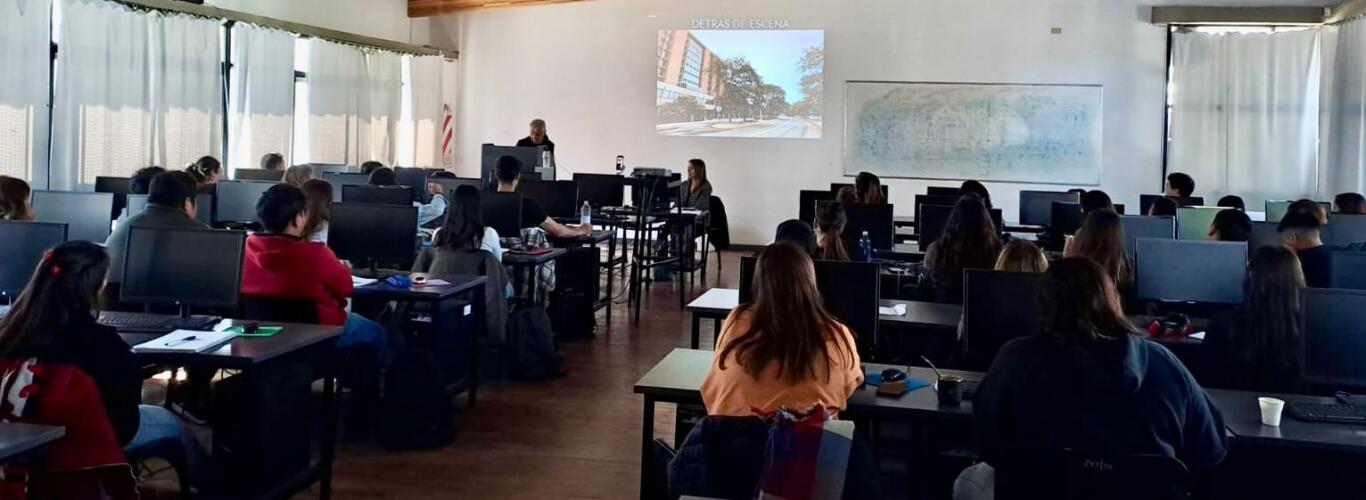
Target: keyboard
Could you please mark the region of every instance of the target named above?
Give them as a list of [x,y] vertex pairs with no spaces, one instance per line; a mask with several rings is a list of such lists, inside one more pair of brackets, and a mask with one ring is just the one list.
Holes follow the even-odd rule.
[[172,331],[181,329],[190,330],[205,330],[218,322],[221,318],[209,316],[192,316],[185,318],[174,315],[164,315],[140,313],[101,311],[97,322],[102,325],[112,327],[123,333],[168,333]]
[[1288,402],[1285,409],[1296,419],[1313,422],[1323,422],[1366,425],[1366,407],[1331,403],[1314,403]]

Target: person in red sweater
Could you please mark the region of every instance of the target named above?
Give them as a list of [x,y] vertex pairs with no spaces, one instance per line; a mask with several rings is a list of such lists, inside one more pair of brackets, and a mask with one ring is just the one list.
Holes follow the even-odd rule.
[[279,184],[267,190],[257,203],[257,217],[264,231],[251,234],[247,239],[242,274],[241,295],[248,297],[310,299],[316,304],[318,320],[321,324],[345,326],[337,345],[338,350],[361,349],[372,351],[376,359],[381,359],[387,343],[387,333],[377,322],[344,310],[353,288],[350,268],[336,257],[332,250],[325,245],[308,241],[301,236],[307,222],[306,197],[302,190],[292,185]]

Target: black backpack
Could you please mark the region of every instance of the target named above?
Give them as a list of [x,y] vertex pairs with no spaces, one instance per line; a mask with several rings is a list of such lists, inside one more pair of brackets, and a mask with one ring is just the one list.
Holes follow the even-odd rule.
[[510,315],[507,328],[506,356],[510,366],[510,376],[515,379],[531,380],[549,377],[558,374],[560,359],[557,352],[550,320],[544,308],[534,305],[518,308]]
[[380,426],[378,438],[381,445],[390,451],[438,448],[452,441],[455,435],[453,422],[454,406],[443,384],[446,379],[429,355],[420,351],[410,349],[401,352],[392,360],[385,377],[385,389],[382,401],[384,416]]

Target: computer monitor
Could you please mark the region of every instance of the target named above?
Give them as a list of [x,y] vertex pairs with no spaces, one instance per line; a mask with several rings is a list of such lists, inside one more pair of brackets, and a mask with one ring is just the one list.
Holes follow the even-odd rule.
[[926,194],[931,196],[960,197],[962,193],[960,188],[952,187],[929,186],[927,189]]
[[308,163],[313,172],[314,178],[320,178],[329,173],[357,173],[361,170],[345,164]]
[[5,256],[0,261],[0,304],[10,303],[23,291],[46,251],[57,245],[67,241],[68,224],[24,221],[16,221],[0,220],[0,255]]
[[809,190],[801,190],[799,193],[799,205],[798,220],[800,220],[814,226],[815,214],[819,204],[825,202],[831,202],[835,201],[835,194],[829,191]]
[[927,205],[933,205],[953,207],[957,202],[960,196],[943,196],[915,195],[915,203],[913,212],[917,227],[917,231],[919,228],[919,224],[922,218],[922,206]]
[[[839,191],[845,187],[857,187],[853,184],[847,183],[830,183],[831,188],[830,191],[833,194],[838,194]],[[880,188],[883,196],[883,200],[889,200],[889,187],[885,184],[880,184]]]
[[1344,246],[1362,242],[1366,242],[1366,215],[1350,214],[1332,214],[1329,218],[1328,224],[1323,230],[1321,235],[1325,244],[1337,246]]
[[279,183],[259,181],[219,181],[217,185],[217,193],[214,199],[213,220],[219,223],[257,223],[256,207],[264,192]]
[[1366,254],[1354,252],[1340,251],[1330,253],[1330,288],[1366,290]]
[[1061,202],[1053,201],[1050,207],[1050,218],[1049,225],[1051,229],[1059,234],[1074,234],[1081,226],[1084,220],[1083,213],[1079,202]]
[[1301,377],[1305,382],[1340,387],[1366,387],[1366,364],[1361,361],[1366,358],[1366,290],[1311,289],[1304,290],[1302,310],[1304,345],[1301,367]]
[[430,174],[426,169],[406,167],[395,167],[394,170],[397,183],[401,186],[406,186],[412,189],[412,201],[422,202],[426,200],[427,186]]
[[1203,240],[1174,240],[1141,238],[1136,241],[1136,296],[1140,299],[1173,302],[1187,302],[1225,304],[1242,303],[1247,261],[1247,245],[1243,242],[1223,242]]
[[[931,205],[922,205],[921,210],[921,216],[917,230],[918,241],[921,252],[927,251],[930,245],[939,239],[954,208],[953,206]],[[998,209],[989,209],[989,213],[998,234],[1002,232],[1002,211]]]
[[[213,195],[209,194],[198,194],[196,197],[196,220],[201,223],[207,226],[212,225],[213,221],[214,199]],[[130,217],[139,213],[148,206],[148,195],[130,195],[128,197],[128,212]]]
[[341,203],[402,205],[411,206],[413,202],[412,188],[404,186],[343,185]]
[[847,219],[843,234],[843,238],[848,248],[858,248],[859,242],[863,232],[868,232],[871,245],[875,249],[890,250],[894,244],[895,232],[893,220],[894,206],[890,204],[846,204],[844,207]]
[[580,205],[586,201],[595,209],[622,206],[625,201],[625,178],[619,175],[603,174],[587,174],[577,173],[573,175],[573,180],[578,183],[578,199],[576,203]]
[[1026,191],[1019,192],[1019,221],[1021,225],[1042,226],[1050,224],[1052,215],[1052,202],[1079,203],[1079,198],[1076,193],[1047,191]]
[[233,180],[241,180],[279,182],[283,181],[285,170],[273,170],[250,168],[236,168],[233,173]]
[[1015,338],[1029,336],[1039,333],[1042,315],[1039,306],[1039,296],[1043,274],[1037,273],[1013,272],[969,269],[964,271],[963,286],[964,295],[963,310],[963,327],[961,345],[965,369],[985,371],[990,365],[997,352],[1007,342]]
[[522,225],[522,195],[518,193],[507,193],[494,192],[483,194],[480,199],[481,203],[481,214],[486,225],[493,228],[501,237],[520,238]]
[[[1267,200],[1264,202],[1265,214],[1264,220],[1268,222],[1279,222],[1287,212],[1289,207],[1296,200]],[[1332,210],[1332,202],[1316,202],[1323,210],[1325,214],[1331,214]]]
[[578,184],[573,181],[526,181],[519,183],[518,190],[525,197],[536,201],[551,218],[577,218],[580,206],[576,205],[578,194]]
[[[456,179],[442,178],[431,178],[427,181],[441,186],[441,191],[447,195],[449,202],[453,197],[453,193],[458,187],[466,185],[474,187],[477,191],[484,191],[482,182],[478,179],[454,178]],[[429,196],[428,202],[431,201]]]
[[418,208],[412,205],[343,203],[334,203],[331,207],[331,214],[327,244],[339,258],[350,261],[357,267],[379,268],[386,265],[406,269],[416,255]]
[[320,177],[329,183],[332,189],[333,201],[338,202],[342,200],[343,192],[343,186],[348,185],[369,185],[369,175],[358,173],[325,173]]
[[1249,254],[1262,246],[1270,245],[1277,246],[1282,246],[1284,243],[1283,235],[1278,231],[1278,222],[1253,221],[1248,243]]
[[1209,207],[1198,206],[1194,207],[1178,207],[1176,216],[1177,230],[1177,239],[1186,240],[1208,240],[1209,231],[1214,220],[1219,212],[1233,209],[1221,207]]
[[1143,238],[1162,239],[1170,240],[1175,238],[1175,219],[1171,217],[1134,215],[1120,215],[1120,221],[1124,231],[1126,253],[1130,259],[1134,257],[1137,239]]
[[1141,213],[1135,215],[1148,215],[1151,207],[1156,200],[1164,197],[1170,198],[1176,202],[1178,207],[1195,206],[1200,206],[1204,204],[1204,197],[1183,197],[1169,196],[1154,194],[1145,194],[1140,196],[1140,207]]
[[100,193],[110,193],[114,195],[114,202],[111,213],[111,220],[117,219],[126,206],[126,196],[131,193],[131,179],[127,177],[114,177],[98,176],[95,182],[95,192]]
[[498,159],[504,156],[511,156],[518,159],[522,166],[523,179],[526,179],[526,174],[539,173],[538,169],[542,167],[542,157],[541,153],[542,147],[525,147],[499,146],[492,144],[483,144],[481,152],[481,179],[487,183],[496,182],[496,167]]
[[109,193],[49,191],[32,191],[31,200],[36,215],[35,220],[39,222],[47,222],[64,223],[68,225],[68,240],[84,240],[102,244],[109,236],[111,229],[110,221],[107,217],[111,213],[114,195]]
[[182,229],[131,227],[128,236],[119,299],[121,303],[157,305],[173,304],[182,306],[182,315],[188,314],[188,308],[200,307],[218,310],[234,310],[238,304],[246,232],[205,229]]
[[649,210],[661,211],[670,209],[675,201],[681,199],[682,190],[686,188],[686,184],[680,181],[661,176],[647,176],[643,177],[633,177],[626,180],[626,185],[630,188],[632,204],[637,207],[644,207]]

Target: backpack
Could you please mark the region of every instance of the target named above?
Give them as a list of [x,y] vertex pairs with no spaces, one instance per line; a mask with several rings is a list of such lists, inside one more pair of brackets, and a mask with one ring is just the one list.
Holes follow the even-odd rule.
[[386,414],[380,425],[378,439],[381,445],[390,451],[438,448],[450,442],[455,436],[453,421],[454,407],[444,385],[445,378],[435,362],[428,354],[417,350],[409,349],[396,354],[385,375],[385,390],[382,399],[382,407]]
[[560,371],[559,360],[549,318],[544,308],[532,305],[518,308],[509,316],[507,328],[507,341],[505,355],[509,363],[509,375],[515,379],[540,379],[555,375]]

